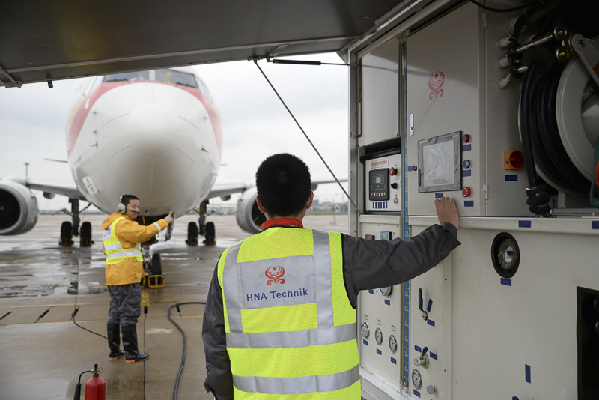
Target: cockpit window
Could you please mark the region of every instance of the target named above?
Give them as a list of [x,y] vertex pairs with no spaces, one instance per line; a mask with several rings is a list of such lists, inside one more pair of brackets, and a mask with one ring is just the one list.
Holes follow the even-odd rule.
[[184,86],[194,88],[198,88],[193,74],[186,73],[174,70],[167,69],[155,70],[156,76],[156,80],[159,81],[174,84],[180,86]]
[[202,92],[208,101],[209,103],[213,103],[213,100],[209,91],[208,90],[207,86],[205,84],[202,80],[198,78],[198,84],[199,82],[201,92]]
[[142,80],[149,80],[149,71],[140,71],[136,72],[132,72],[115,74],[107,75],[104,78],[104,82],[122,82]]

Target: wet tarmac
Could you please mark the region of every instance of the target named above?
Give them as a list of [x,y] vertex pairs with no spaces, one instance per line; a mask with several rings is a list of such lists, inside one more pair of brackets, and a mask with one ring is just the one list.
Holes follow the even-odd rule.
[[[143,289],[148,302],[148,314],[143,313],[137,324],[139,347],[151,355],[146,362],[126,364],[123,358],[109,362],[107,340],[99,335],[106,335],[106,321],[109,305],[109,297],[105,282],[105,260],[102,250],[102,236],[101,223],[106,216],[95,214],[84,214],[80,220],[92,222],[94,242],[91,247],[80,247],[76,237],[72,247],[59,247],[58,242],[60,225],[66,216],[40,216],[36,227],[26,234],[15,236],[0,236],[0,400],[72,399],[80,372],[92,369],[95,363],[103,370],[101,377],[107,381],[107,399],[172,399],[183,351],[183,335],[167,318],[169,308],[181,302],[205,302],[210,280],[220,254],[225,248],[248,236],[237,225],[234,216],[211,216],[208,220],[214,222],[217,236],[216,246],[188,247],[185,242],[188,222],[197,220],[194,216],[186,216],[176,220],[172,240],[152,245],[152,251],[162,254],[163,272],[166,278],[165,287],[158,289]],[[171,308],[171,316],[187,335],[186,359],[177,394],[178,399],[214,399],[204,391],[203,383],[206,374],[201,333],[203,304],[189,304]],[[307,216],[304,220],[305,227],[331,231],[347,232],[347,216]],[[82,387],[92,374],[88,373],[81,378]]]

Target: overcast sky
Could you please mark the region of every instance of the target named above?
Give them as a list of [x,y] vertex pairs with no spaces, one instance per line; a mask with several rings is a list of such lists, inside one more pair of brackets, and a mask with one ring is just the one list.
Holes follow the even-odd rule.
[[[255,171],[262,160],[271,154],[286,152],[299,156],[309,165],[313,180],[331,179],[329,173],[252,61],[241,61],[197,66],[198,71],[207,84],[222,117],[223,131],[223,158],[217,183],[253,183]],[[43,160],[50,159],[66,160],[66,125],[67,115],[75,94],[83,80],[54,81],[54,89],[49,89],[46,83],[25,85],[21,88],[0,88],[0,179],[9,176],[25,177],[25,162],[29,162],[29,178],[38,181],[73,183],[68,165]],[[272,64],[265,61],[259,63],[338,178],[347,178],[348,126],[348,69],[343,66],[304,66]],[[337,185],[322,185],[314,194],[322,201],[331,200],[342,201],[342,191]],[[58,209],[69,206],[67,198],[44,199],[39,192],[38,198],[40,209]],[[343,62],[335,53],[294,58],[336,63]]]

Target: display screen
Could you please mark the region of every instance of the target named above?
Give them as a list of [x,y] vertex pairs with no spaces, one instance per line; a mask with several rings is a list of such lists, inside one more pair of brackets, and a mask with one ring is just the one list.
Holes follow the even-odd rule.
[[461,131],[435,137],[422,141],[418,144],[419,152],[418,156],[419,178],[419,192],[429,192],[440,191],[461,190],[461,150],[460,146],[461,136]]
[[389,200],[389,170],[386,168],[384,169],[371,170],[369,173],[369,200],[380,201]]

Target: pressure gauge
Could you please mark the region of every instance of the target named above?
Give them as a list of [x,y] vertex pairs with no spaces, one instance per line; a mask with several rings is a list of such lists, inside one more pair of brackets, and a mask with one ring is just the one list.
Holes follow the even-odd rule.
[[383,336],[382,331],[379,326],[375,331],[375,339],[378,345],[381,345],[383,341]]
[[412,382],[413,384],[415,389],[420,390],[422,387],[422,377],[420,373],[417,369],[414,369],[412,373]]
[[397,340],[394,335],[390,335],[389,338],[389,347],[392,353],[395,354],[397,351],[398,347]]
[[391,286],[386,288],[381,288],[379,289],[381,294],[386,297],[391,297],[393,287]]
[[362,336],[366,339],[368,339],[370,333],[369,326],[367,322],[363,322],[363,323],[361,326],[361,332]]

